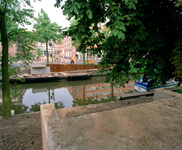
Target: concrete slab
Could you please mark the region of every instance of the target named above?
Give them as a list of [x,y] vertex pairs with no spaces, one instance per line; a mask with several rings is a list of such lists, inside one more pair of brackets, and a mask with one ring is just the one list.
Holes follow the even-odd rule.
[[160,89],[155,89],[154,92],[154,100],[167,99],[167,98],[178,97],[182,98],[182,94],[171,91],[163,88],[158,88]]
[[55,136],[56,132],[59,132],[60,119],[55,108],[53,104],[44,104],[46,105],[42,105],[40,106],[41,118],[41,124],[42,136],[43,146],[43,150],[48,150],[53,148],[54,149],[57,145],[57,139],[55,139]]
[[[175,145],[176,150],[182,147],[181,137],[182,133],[182,99],[179,97],[173,97],[148,103],[126,107],[109,111],[105,111],[97,113],[95,113],[74,117],[60,119],[59,115],[52,104],[41,105],[41,117],[43,144],[44,149],[59,150],[127,150],[131,150],[152,149],[150,150],[159,149],[163,149],[167,150],[173,148],[174,143],[180,139],[179,144]],[[65,117],[65,114],[61,115]],[[171,144],[171,147],[167,146]]]

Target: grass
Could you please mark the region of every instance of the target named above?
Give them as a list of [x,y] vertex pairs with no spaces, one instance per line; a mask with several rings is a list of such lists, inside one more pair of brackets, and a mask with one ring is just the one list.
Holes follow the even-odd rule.
[[178,90],[175,92],[182,94],[182,90]]

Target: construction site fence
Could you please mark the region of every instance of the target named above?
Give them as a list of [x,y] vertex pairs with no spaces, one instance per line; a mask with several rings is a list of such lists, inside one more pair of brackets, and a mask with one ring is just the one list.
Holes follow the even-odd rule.
[[57,72],[70,71],[85,70],[94,69],[98,69],[102,66],[98,65],[89,65],[75,64],[46,64],[47,67],[50,67],[50,71],[53,72]]

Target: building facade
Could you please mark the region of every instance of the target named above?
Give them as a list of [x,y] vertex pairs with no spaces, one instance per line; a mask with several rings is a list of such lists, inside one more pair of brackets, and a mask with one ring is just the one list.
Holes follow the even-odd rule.
[[[44,43],[36,42],[36,47],[37,51],[39,48],[41,51],[42,56],[47,56],[46,45],[46,43]],[[49,42],[48,45],[48,49],[49,55],[52,54],[54,54],[56,48],[56,44],[52,42],[51,41],[52,45],[53,46],[49,46]]]
[[[9,50],[8,50],[10,55],[14,57],[16,57],[16,55],[15,55],[17,52],[17,44],[15,42],[14,44],[10,44],[9,46]],[[2,43],[0,41],[0,52],[2,52]]]
[[73,43],[71,39],[71,37],[67,36],[69,37],[65,37],[65,38],[61,40],[61,44],[57,44],[56,47],[57,45],[57,50],[56,50],[58,54],[58,50],[59,52],[59,56],[63,58],[66,58],[71,60],[73,57],[75,60],[76,56],[76,47],[75,47],[71,44]]
[[79,50],[74,46],[73,45],[72,38],[68,36],[61,40],[61,44],[59,43],[56,44],[56,51],[55,49],[57,56],[58,56],[62,58],[71,59],[69,60],[73,59],[79,61],[83,61],[84,57],[84,54],[85,55],[85,59],[86,61],[91,60],[99,60],[101,59],[96,56],[98,55],[91,55],[91,52],[90,52],[88,47],[85,54],[81,53],[83,52],[79,52]]
[[[10,56],[15,57],[16,57],[16,53],[19,53],[18,48],[19,50],[18,43],[9,43],[9,48],[8,49]],[[31,54],[34,56],[36,56],[36,50],[30,50]],[[0,41],[0,54],[2,51],[2,44]]]

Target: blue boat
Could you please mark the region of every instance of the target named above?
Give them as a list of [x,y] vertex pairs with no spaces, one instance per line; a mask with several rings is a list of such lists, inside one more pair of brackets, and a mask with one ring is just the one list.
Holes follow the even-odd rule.
[[158,87],[148,87],[148,85],[150,81],[150,79],[147,79],[147,81],[149,81],[144,83],[143,81],[143,77],[141,77],[139,81],[136,82],[136,84],[134,84],[134,89],[137,91],[142,92],[155,89],[158,88],[171,88],[175,86],[176,84],[177,86],[177,82],[176,82],[173,80],[166,81],[166,84],[162,86]]

